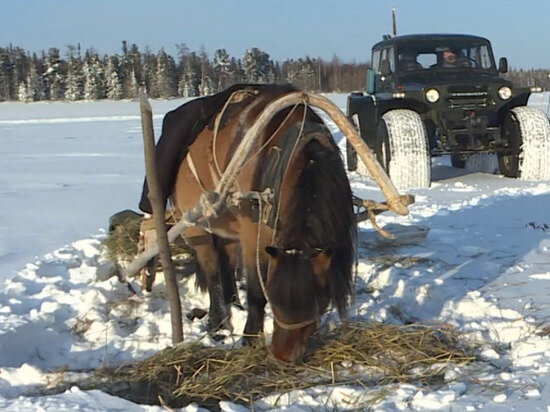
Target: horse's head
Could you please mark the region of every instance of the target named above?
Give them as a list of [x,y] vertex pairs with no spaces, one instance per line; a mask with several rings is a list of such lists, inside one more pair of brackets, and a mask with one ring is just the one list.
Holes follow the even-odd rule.
[[332,255],[332,249],[283,249],[271,246],[266,248],[266,252],[270,255],[272,262],[267,281],[267,293],[272,306],[274,318],[274,330],[272,338],[271,350],[275,357],[284,361],[294,362],[300,360],[306,352],[308,340],[316,330],[321,316],[326,310],[330,301],[329,294],[329,278]]

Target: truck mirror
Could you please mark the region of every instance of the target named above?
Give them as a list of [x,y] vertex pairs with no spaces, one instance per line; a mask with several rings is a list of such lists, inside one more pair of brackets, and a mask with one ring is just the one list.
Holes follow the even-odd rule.
[[389,60],[382,60],[380,63],[380,74],[385,77],[385,76],[389,76],[391,73],[391,69]]
[[375,92],[375,83],[376,85],[375,76],[375,72],[371,69],[367,69],[366,80],[366,92],[369,94],[374,94]]
[[507,73],[508,69],[508,65],[507,60],[505,57],[503,57],[499,59],[499,64],[498,71],[501,73]]

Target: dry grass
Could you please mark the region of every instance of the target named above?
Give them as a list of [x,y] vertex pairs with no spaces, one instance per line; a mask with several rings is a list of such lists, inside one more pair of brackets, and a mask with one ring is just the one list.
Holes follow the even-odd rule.
[[[135,258],[138,252],[139,233],[142,220],[141,218],[130,218],[125,220],[114,228],[106,237],[102,243],[103,250],[104,249],[108,259],[114,262],[122,261],[129,262]],[[172,256],[174,257],[189,253],[189,249],[180,237],[171,245]]]
[[133,394],[127,397],[143,402],[156,403],[160,400],[171,406],[181,406],[193,401],[208,407],[216,407],[219,400],[228,400],[249,405],[253,400],[275,393],[321,385],[345,383],[363,385],[381,385],[393,382],[411,382],[429,384],[442,382],[445,366],[449,364],[464,364],[474,360],[474,356],[452,328],[444,326],[432,327],[417,325],[400,326],[369,323],[351,323],[327,335],[319,335],[314,340],[315,349],[305,362],[297,365],[280,362],[270,356],[266,347],[243,347],[230,350],[189,344],[167,349],[137,364],[110,372],[106,375],[113,384],[124,382],[133,384]]
[[139,234],[141,219],[135,218],[137,219],[126,219],[122,224],[118,225],[107,235],[102,244],[109,260],[114,261],[120,260],[129,261],[137,255],[138,249]]

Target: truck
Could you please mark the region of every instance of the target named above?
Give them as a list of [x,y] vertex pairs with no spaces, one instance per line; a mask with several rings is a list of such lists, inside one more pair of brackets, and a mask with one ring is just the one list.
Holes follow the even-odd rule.
[[[519,87],[499,75],[508,71],[507,58],[500,58],[497,68],[490,41],[483,37],[459,34],[419,34],[387,37],[372,47],[371,69],[367,69],[365,91],[350,93],[347,102],[347,115],[355,124],[362,138],[371,149],[396,186],[402,189],[430,187],[431,157],[449,155],[453,166],[471,169],[482,172],[499,172],[508,177],[536,180],[550,179],[550,124],[547,116],[541,109],[527,105],[531,93],[543,91],[538,87]],[[364,171],[352,147],[348,143],[347,150],[348,171]]]

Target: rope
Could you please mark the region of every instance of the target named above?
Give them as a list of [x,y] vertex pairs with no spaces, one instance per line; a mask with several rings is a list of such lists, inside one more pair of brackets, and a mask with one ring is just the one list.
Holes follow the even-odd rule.
[[187,156],[186,156],[191,173],[192,173],[203,192],[205,191],[205,188],[200,179],[193,160],[190,151],[188,151]]
[[[279,126],[271,135],[261,147],[244,162],[241,168],[239,171],[251,160],[259,154],[272,140],[286,122],[290,117],[295,110],[299,105],[299,103],[296,103],[286,117],[283,120]],[[305,101],[304,102],[304,104],[308,104]],[[300,133],[299,137],[301,135],[301,131]],[[300,130],[303,130],[303,126],[302,129]]]
[[217,137],[220,123],[223,116],[227,108],[233,97],[237,91],[234,91],[229,97],[226,101],[220,113],[216,116],[214,128],[213,145],[213,158],[217,173],[221,177],[222,173],[218,163],[218,160],[216,155]]
[[[218,175],[217,177],[218,181],[221,178],[222,174],[218,161],[216,154],[217,150],[217,139],[219,128],[220,123],[227,108],[232,101],[235,96],[239,95],[243,96],[235,102],[239,102],[243,100],[245,95],[252,93],[253,94],[257,94],[257,91],[252,91],[245,89],[241,89],[233,92],[226,101],[220,113],[216,116],[214,128],[213,145],[212,152],[215,167]],[[239,191],[240,189],[237,181],[235,183]]]
[[[216,169],[218,176],[222,175],[221,169],[218,162],[217,155],[217,138],[219,129],[219,125],[224,114],[229,104],[235,95],[245,93],[247,92],[242,90],[237,90],[230,95],[219,114],[216,117],[214,128],[213,145],[213,158]],[[296,103],[285,117],[278,127],[264,143],[255,153],[251,154],[249,158],[245,160],[241,167],[236,171],[237,174],[245,167],[247,163],[253,159],[268,145],[290,117],[299,105],[299,103]],[[240,192],[240,188],[238,182],[234,182],[237,188]]]

